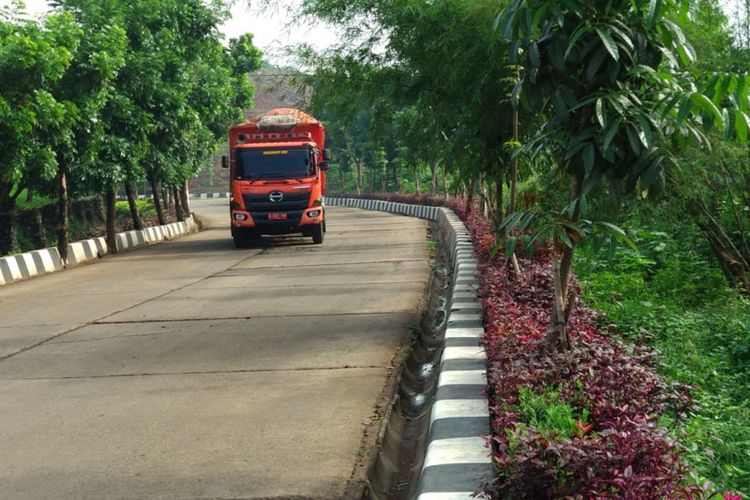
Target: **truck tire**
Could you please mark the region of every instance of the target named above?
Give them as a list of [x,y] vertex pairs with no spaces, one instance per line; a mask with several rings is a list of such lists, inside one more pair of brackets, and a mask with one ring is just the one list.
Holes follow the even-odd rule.
[[233,227],[232,234],[235,248],[241,249],[242,248],[248,248],[253,243],[259,240],[261,236],[259,232],[253,229],[239,229],[235,230]]
[[323,224],[317,224],[312,226],[312,238],[314,244],[322,244],[324,239]]

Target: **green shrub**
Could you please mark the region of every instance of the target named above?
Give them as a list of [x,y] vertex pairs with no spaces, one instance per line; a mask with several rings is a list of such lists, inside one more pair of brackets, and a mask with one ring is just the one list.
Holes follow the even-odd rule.
[[[723,488],[750,492],[750,302],[734,294],[728,287],[721,272],[713,261],[694,248],[682,247],[666,236],[660,249],[655,238],[640,238],[638,255],[630,251],[624,252],[613,262],[588,252],[582,252],[578,273],[587,304],[606,313],[607,321],[615,325],[617,331],[635,340],[648,343],[661,351],[660,372],[670,379],[694,385],[694,396],[697,406],[686,421],[675,427],[674,435],[684,446],[689,463],[693,466],[696,483],[711,481]],[[669,426],[674,422],[662,422]]]
[[[138,199],[136,203],[137,208],[141,217],[156,217],[156,210],[152,200]],[[127,201],[116,201],[116,216],[118,221],[129,221],[131,218],[129,205]]]

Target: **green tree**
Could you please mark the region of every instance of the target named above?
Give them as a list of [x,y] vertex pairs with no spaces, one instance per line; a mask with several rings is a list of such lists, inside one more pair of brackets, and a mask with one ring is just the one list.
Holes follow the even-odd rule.
[[53,135],[66,128],[68,111],[65,105],[58,101],[50,91],[50,86],[60,82],[74,58],[78,45],[78,39],[69,35],[77,30],[71,16],[60,15],[48,16],[42,24],[18,19],[11,15],[6,19],[0,19],[0,221],[0,255],[16,251],[15,220],[16,201],[19,195],[39,178],[51,179],[54,175],[57,163],[50,139]]
[[[551,346],[569,348],[568,325],[575,300],[570,284],[575,247],[585,236],[598,229],[609,231],[613,238],[624,238],[623,231],[607,223],[598,224],[585,220],[586,197],[592,190],[607,187],[615,192],[637,192],[645,194],[657,187],[673,157],[671,151],[683,148],[691,138],[707,143],[698,125],[724,124],[722,114],[717,105],[699,91],[682,69],[694,63],[695,54],[675,20],[687,22],[686,3],[676,0],[654,1],[642,0],[595,3],[576,0],[563,3],[550,0],[513,0],[497,18],[501,31],[514,47],[513,57],[523,68],[523,76],[515,92],[527,108],[545,117],[546,123],[525,147],[529,150],[549,150],[554,158],[555,174],[569,181],[569,196],[565,207],[545,218],[537,235],[546,234],[552,239],[552,267],[554,282],[554,301],[548,339]],[[504,220],[504,229],[528,225],[534,215],[513,214]]]
[[[682,155],[681,168],[673,177],[675,189],[672,194],[683,200],[681,204],[705,236],[729,283],[738,286],[746,295],[750,295],[750,198],[750,171],[748,167],[749,149],[734,138],[715,133],[712,137],[714,151],[709,154],[691,149]],[[698,62],[693,70],[694,75],[707,79],[709,85],[726,86],[727,90],[745,86],[745,76],[750,68],[750,50],[742,45],[732,34],[728,19],[719,6],[707,0],[701,0],[694,3],[691,11],[694,22],[686,27],[686,33],[695,44]],[[742,125],[745,117],[737,111],[747,109],[745,99],[734,100],[739,107],[730,117]],[[729,78],[716,78],[717,72],[733,72],[738,74]]]
[[260,53],[253,49],[249,35],[236,42],[231,42],[233,49],[227,50],[219,42],[218,26],[227,14],[224,4],[220,2],[161,0],[137,0],[126,5],[115,2],[128,36],[129,48],[126,64],[117,81],[117,86],[122,95],[108,110],[108,119],[122,146],[112,152],[128,158],[127,182],[135,182],[143,176],[149,181],[160,224],[167,223],[161,195],[163,188],[172,191],[176,206],[176,214],[180,219],[186,210],[185,184],[212,156],[216,149],[217,141],[224,138],[228,126],[241,119],[242,111],[251,105],[253,89],[247,80],[246,69],[260,66]]
[[101,118],[101,113],[115,91],[113,86],[118,72],[125,63],[126,37],[123,29],[97,18],[82,15],[88,2],[79,2],[84,8],[75,10],[63,8],[59,19],[75,19],[75,27],[64,32],[65,37],[80,41],[72,61],[60,80],[51,87],[51,92],[65,108],[66,123],[55,133],[50,135],[51,146],[54,150],[57,162],[58,198],[58,249],[63,260],[67,260],[69,224],[69,183],[87,181],[103,188],[107,194],[108,226],[107,240],[110,251],[115,252],[114,213],[114,185],[122,179],[122,173],[118,164],[110,164],[105,170],[99,162],[98,154],[105,137],[106,127]]
[[[325,92],[327,99],[338,89],[338,96],[332,100],[338,102],[348,99],[351,107],[378,109],[384,101],[394,115],[386,126],[392,130],[401,126],[393,120],[396,113],[416,115],[419,127],[407,126],[411,133],[399,135],[399,141],[408,148],[414,165],[427,164],[436,179],[438,163],[436,157],[461,165],[459,178],[468,186],[467,210],[472,208],[471,198],[480,179],[494,183],[496,204],[502,204],[502,188],[509,177],[510,159],[503,144],[512,137],[510,93],[516,70],[507,64],[507,44],[496,36],[492,28],[497,9],[497,1],[449,0],[437,2],[379,2],[372,0],[345,2],[337,0],[309,0],[304,4],[305,12],[339,24],[345,24],[354,37],[325,57],[308,58],[317,63],[314,90],[318,95],[320,79],[330,79],[338,84],[328,86]],[[375,48],[379,45],[387,46],[384,55]]]

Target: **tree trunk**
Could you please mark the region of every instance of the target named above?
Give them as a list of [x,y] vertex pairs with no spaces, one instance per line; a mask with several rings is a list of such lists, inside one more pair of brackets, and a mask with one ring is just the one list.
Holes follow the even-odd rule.
[[142,222],[138,211],[137,202],[136,196],[133,188],[133,184],[129,181],[125,181],[125,189],[133,226],[134,230],[142,230],[143,228]]
[[67,257],[69,225],[69,202],[67,180],[67,167],[64,160],[59,162],[58,179],[58,242],[57,247],[63,263],[67,263]]
[[[507,214],[510,214],[516,211],[516,187],[518,172],[518,161],[517,156],[512,157],[511,167],[510,192]],[[513,138],[515,142],[519,141],[519,117],[518,110],[514,108],[512,117],[513,125]]]
[[504,199],[503,186],[502,175],[499,173],[495,183],[496,191],[495,201],[496,201],[495,212],[495,216],[496,230],[503,219],[503,209]]
[[731,286],[740,287],[745,296],[750,296],[750,268],[743,262],[732,255],[732,253],[715,233],[711,234],[705,230],[703,230],[720,265],[728,282]]
[[11,254],[18,251],[18,246],[16,228],[16,209],[15,198],[11,197],[12,184],[8,182],[0,182],[0,256]]
[[694,213],[694,219],[697,224],[708,241],[717,259],[728,282],[733,286],[737,286],[741,287],[744,294],[750,297],[750,265],[748,265],[748,259],[737,253],[736,246],[727,243],[726,233],[719,228],[710,220],[700,220]]
[[487,217],[488,213],[488,206],[487,193],[486,186],[484,180],[479,182],[479,210],[482,217]]
[[151,187],[152,191],[152,195],[158,220],[160,225],[165,225],[166,221],[160,200],[159,195],[158,183],[156,179],[155,175],[149,175],[149,180]]
[[446,167],[444,163],[443,163],[441,171],[442,171],[442,182],[444,198],[447,200],[449,195],[448,193],[447,180]]
[[31,237],[34,243],[37,248],[43,248],[47,247],[46,229],[40,208],[35,208],[30,210],[34,220],[32,228],[28,228],[32,233]]
[[[550,321],[550,325],[547,335],[547,348],[565,350],[570,348],[569,329],[569,323],[575,301],[575,297],[570,288],[570,283],[574,253],[574,249],[567,246],[557,238],[553,238],[552,268],[554,291],[554,298]],[[570,221],[576,224],[580,218],[580,197],[582,190],[582,180],[574,176],[572,182],[570,200],[575,203],[574,213]]]
[[174,199],[175,211],[177,221],[181,222],[185,220],[184,213],[182,208],[181,201],[177,187],[173,186],[171,189],[172,198]]
[[164,204],[164,210],[167,216],[170,216],[172,212],[172,205],[171,201],[167,187],[162,184],[161,189],[161,194],[162,200]]
[[189,218],[191,215],[189,200],[188,183],[189,182],[185,181],[182,186],[180,190],[181,205],[185,219]]
[[415,164],[414,171],[414,179],[416,191],[417,196],[421,195],[421,190],[419,180],[418,168]]
[[472,178],[468,184],[467,191],[465,209],[465,211],[468,215],[472,211],[473,207],[473,200],[476,189],[477,182],[476,178],[472,177]]
[[362,191],[362,165],[361,161],[357,160],[356,163],[356,190],[358,195],[361,195]]
[[[518,166],[518,158],[514,155],[511,161],[511,175],[510,184],[509,203],[507,211],[507,215],[516,212],[517,190]],[[519,115],[518,110],[514,108],[512,116],[513,126],[513,138],[517,143],[520,139],[519,128]],[[513,276],[519,276],[521,272],[516,250],[514,251],[509,260],[510,265],[512,270]]]
[[109,186],[106,191],[106,240],[108,251],[111,255],[117,253],[116,236],[116,230],[115,226],[116,218],[116,193],[114,187]]
[[430,164],[431,180],[430,195],[435,196],[438,189],[437,168],[437,163],[434,159]]

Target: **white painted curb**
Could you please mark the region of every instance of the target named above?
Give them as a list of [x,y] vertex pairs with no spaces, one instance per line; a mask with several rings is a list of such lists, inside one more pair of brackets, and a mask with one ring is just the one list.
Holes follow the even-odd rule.
[[442,238],[449,246],[453,264],[453,288],[438,382],[438,388],[430,417],[430,426],[426,452],[419,481],[417,500],[466,500],[472,498],[481,498],[481,485],[491,481],[494,476],[489,449],[486,445],[486,437],[490,434],[489,421],[489,405],[484,392],[486,385],[486,352],[479,342],[484,333],[481,306],[476,295],[479,283],[475,276],[478,265],[468,229],[452,210],[442,207],[403,204],[381,200],[325,197],[325,205],[341,206],[388,212],[437,221]]
[[231,197],[229,192],[221,192],[199,193],[194,193],[190,192],[188,197],[191,199],[206,199],[227,198]]
[[[72,267],[101,258],[108,253],[105,237],[99,237],[91,239],[70,243],[68,247],[68,258],[66,263],[63,262],[57,248],[50,248],[28,252],[22,254],[0,257],[0,286],[41,275],[62,270],[67,267]],[[118,251],[125,251],[145,245],[172,239],[179,236],[189,234],[197,230],[197,225],[191,216],[186,221],[119,233],[115,236]]]

